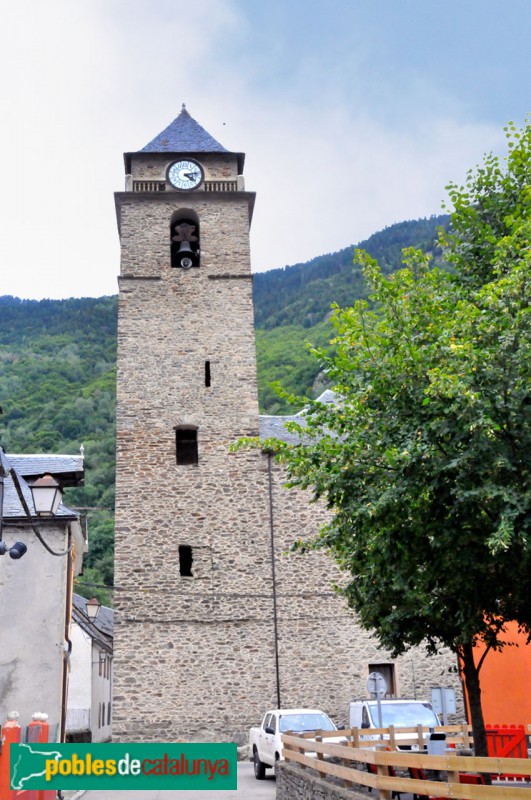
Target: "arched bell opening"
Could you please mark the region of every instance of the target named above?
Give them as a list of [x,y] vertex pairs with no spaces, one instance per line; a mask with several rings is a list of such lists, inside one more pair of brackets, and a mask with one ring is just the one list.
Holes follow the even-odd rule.
[[171,221],[170,228],[171,250],[171,267],[176,268],[187,269],[200,266],[200,246],[199,219],[196,213],[189,209],[183,209],[173,213]]

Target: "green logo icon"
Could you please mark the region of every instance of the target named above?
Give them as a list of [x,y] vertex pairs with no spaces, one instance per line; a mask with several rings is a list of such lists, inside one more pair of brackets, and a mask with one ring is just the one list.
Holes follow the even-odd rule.
[[187,790],[193,789],[216,790],[232,790],[237,788],[237,746],[233,743],[216,743],[120,744],[116,743],[96,744],[29,743],[10,745],[11,790],[99,789],[110,790],[158,789]]

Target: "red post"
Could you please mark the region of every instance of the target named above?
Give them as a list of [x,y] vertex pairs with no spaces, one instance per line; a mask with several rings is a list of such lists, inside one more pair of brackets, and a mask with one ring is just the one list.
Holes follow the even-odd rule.
[[11,743],[20,743],[21,737],[21,728],[17,721],[19,714],[16,712],[11,712],[7,715],[9,719],[1,729],[1,742],[2,746],[0,754],[0,800],[11,800],[15,795],[10,788],[10,761],[9,752]]
[[[47,743],[49,740],[49,731],[48,714],[37,712],[33,714],[32,722],[28,725],[28,742]],[[49,790],[41,789],[31,793],[27,793],[28,796],[23,800],[55,800],[56,794],[55,790]]]

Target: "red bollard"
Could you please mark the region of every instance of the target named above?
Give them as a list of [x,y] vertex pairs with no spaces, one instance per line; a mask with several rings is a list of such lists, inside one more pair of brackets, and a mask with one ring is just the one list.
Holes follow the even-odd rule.
[[5,725],[1,727],[2,747],[0,754],[0,800],[11,800],[15,797],[15,793],[10,790],[10,761],[9,752],[11,743],[20,743],[21,737],[21,728],[17,721],[19,716],[17,712],[10,712],[8,715],[8,720]]
[[[48,714],[36,712],[33,715],[32,721],[28,727],[28,742],[47,743],[49,740],[49,731]],[[30,793],[28,792],[25,800],[55,800],[56,796],[56,791],[43,789]]]
[[[38,712],[33,714],[32,720],[29,724],[27,730],[27,744],[46,742],[48,740],[42,737],[42,727],[41,716],[47,717],[46,715],[42,715]],[[40,800],[40,790],[34,789],[30,790],[27,790],[22,793],[23,800]]]

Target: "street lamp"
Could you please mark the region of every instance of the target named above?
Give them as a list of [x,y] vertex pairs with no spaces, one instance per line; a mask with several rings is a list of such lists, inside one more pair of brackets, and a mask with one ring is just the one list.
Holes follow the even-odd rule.
[[60,485],[51,474],[46,474],[34,482],[30,487],[32,494],[35,511],[38,516],[51,516],[55,515],[61,502],[62,494]]
[[97,598],[93,597],[92,599],[86,602],[86,612],[88,617],[91,621],[95,620],[101,607],[101,605],[97,599]]

